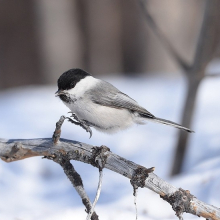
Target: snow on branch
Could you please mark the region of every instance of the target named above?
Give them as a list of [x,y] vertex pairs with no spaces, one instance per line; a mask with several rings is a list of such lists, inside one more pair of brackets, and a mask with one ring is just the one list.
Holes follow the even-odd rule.
[[[170,203],[177,216],[182,219],[183,211],[194,215],[201,216],[207,219],[220,220],[220,209],[211,205],[209,205],[199,200],[191,194],[188,190],[178,189],[163,180],[153,173],[153,168],[148,169],[113,153],[106,146],[97,147],[75,141],[63,139],[58,140],[54,145],[53,139],[47,138],[44,139],[12,139],[8,140],[4,139],[0,139],[0,156],[3,161],[7,162],[11,162],[35,156],[41,156],[58,161],[64,160],[76,160],[98,167],[97,160],[96,158],[103,154],[104,156],[103,166],[130,179],[132,184],[134,184],[139,187],[145,187],[160,195],[161,198]],[[63,166],[65,167],[65,162]]]

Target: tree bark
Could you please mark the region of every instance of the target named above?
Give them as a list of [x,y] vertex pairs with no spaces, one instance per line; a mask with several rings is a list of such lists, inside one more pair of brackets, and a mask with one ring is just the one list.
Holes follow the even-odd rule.
[[[191,194],[188,190],[178,189],[163,180],[152,172],[153,168],[148,169],[123,158],[113,153],[108,149],[104,154],[105,160],[104,167],[122,175],[130,179],[132,183],[139,187],[145,187],[159,194],[161,198],[170,203],[177,216],[181,219],[183,212],[190,213],[194,215],[201,216],[207,219],[220,220],[220,209],[211,205],[209,205],[199,200]],[[43,156],[56,158],[60,155],[67,157],[70,160],[75,160],[87,163],[92,165],[98,167],[96,160],[100,153],[100,148],[80,142],[62,139],[55,144],[54,145],[53,139],[46,138],[48,139],[29,139],[25,140],[11,139],[10,140],[0,139],[0,158],[6,162],[16,161],[35,156]]]

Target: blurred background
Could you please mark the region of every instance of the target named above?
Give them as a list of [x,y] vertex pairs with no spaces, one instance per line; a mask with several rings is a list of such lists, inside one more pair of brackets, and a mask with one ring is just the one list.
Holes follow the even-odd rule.
[[[216,0],[112,0],[101,1],[95,0],[24,0],[16,1],[8,0],[0,2],[0,138],[35,138],[51,136],[56,122],[62,114],[66,114],[68,110],[54,96],[56,81],[63,72],[71,68],[81,68],[100,78],[110,82],[136,100],[148,110],[157,116],[177,122],[196,131],[193,135],[163,126],[150,124],[127,131],[114,137],[94,132],[92,140],[88,140],[87,134],[79,128],[69,125],[63,128],[63,137],[97,145],[104,144],[122,156],[148,167],[156,166],[156,173],[183,188],[187,186],[192,193],[205,201],[220,206],[220,200],[214,192],[220,185],[220,177],[215,173],[220,171],[220,113],[220,82],[219,78],[220,70],[220,2]],[[77,196],[73,199],[71,195],[75,195],[71,186],[62,174],[62,170],[50,161],[42,161],[35,158],[9,164],[0,161],[0,178],[1,194],[8,197],[7,202],[0,203],[0,219],[14,219],[18,215],[22,219],[51,219],[52,213],[60,208],[60,200],[67,219],[72,217],[72,207],[77,206],[81,207],[77,213],[85,219],[85,214]],[[100,204],[108,204],[99,209],[106,220],[104,209],[118,209],[110,219],[135,217],[132,198],[128,206],[126,203],[130,188],[127,180],[120,179],[120,183],[108,183],[104,188]],[[75,164],[87,182],[92,182],[87,191],[92,198],[95,194],[97,180],[89,172],[90,168]],[[157,219],[159,214],[148,203],[148,207],[141,207],[141,219]],[[25,198],[21,204],[21,213],[15,208],[9,217],[7,206],[12,203],[16,207],[23,194]],[[174,215],[171,209],[164,208],[162,215],[172,219]],[[32,205],[43,211],[41,216],[30,211]],[[55,205],[49,211],[43,208],[45,204]],[[114,174],[108,173],[105,178],[112,180]],[[60,219],[59,214],[54,214],[53,219]],[[54,183],[58,184],[54,187],[47,187]],[[153,201],[155,196],[148,192]],[[197,177],[203,171],[203,177]],[[118,195],[112,195],[116,190]],[[163,203],[158,199],[155,204],[159,202]],[[115,181],[120,177],[116,176]]]
[[[22,0],[18,2],[11,1],[1,1],[0,14],[0,89],[31,84],[54,84],[61,73],[73,67],[77,67],[82,68],[96,75],[112,74],[134,75],[138,73],[151,74],[159,74],[174,76],[179,73],[179,68],[175,61],[159,39],[155,35],[152,31],[140,5],[140,1],[124,0],[108,0],[104,2],[96,0],[92,1],[86,0],[65,0],[61,1],[45,0],[32,0],[28,1]],[[164,1],[156,0],[145,1],[150,12],[161,30],[167,37],[174,47],[187,62],[192,62],[204,12],[205,0],[181,1],[168,0]]]

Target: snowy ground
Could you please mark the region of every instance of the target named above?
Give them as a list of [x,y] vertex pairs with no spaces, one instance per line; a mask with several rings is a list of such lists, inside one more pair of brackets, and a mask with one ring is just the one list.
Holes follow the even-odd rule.
[[[194,121],[191,128],[197,133],[191,135],[186,159],[184,165],[184,173],[174,178],[169,177],[178,130],[174,128],[157,124],[149,123],[143,126],[136,126],[126,131],[110,136],[97,132],[93,129],[93,137],[89,140],[89,134],[80,128],[66,122],[62,129],[62,137],[79,141],[98,146],[103,144],[109,146],[111,151],[146,167],[156,167],[155,173],[175,186],[190,190],[196,197],[220,208],[220,78],[207,78],[201,84],[197,101]],[[86,214],[80,199],[58,165],[50,161],[38,157],[11,163],[0,162],[0,220],[36,220],[85,219]],[[5,91],[0,93],[0,138],[36,138],[51,137],[55,127],[55,123],[62,114],[66,114],[68,110],[54,95],[57,86],[32,86]],[[108,77],[107,80],[136,100],[156,116],[174,121],[179,123],[185,92],[185,83],[183,78],[148,78],[144,77],[134,78],[114,78]],[[135,208],[133,204],[132,188],[128,179],[104,169],[103,189],[96,210],[101,219],[111,220],[116,219],[135,219]],[[160,219],[176,219],[171,207],[156,194],[145,188],[140,190],[137,201],[138,205],[139,220]],[[85,187],[92,201],[97,188],[98,170],[86,164],[73,161],[76,170],[82,175]],[[184,213],[185,219],[196,219],[198,218]]]

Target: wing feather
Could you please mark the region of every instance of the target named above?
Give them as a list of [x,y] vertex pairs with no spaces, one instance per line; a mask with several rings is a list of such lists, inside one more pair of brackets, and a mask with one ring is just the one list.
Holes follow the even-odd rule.
[[153,115],[144,108],[138,105],[138,103],[127,95],[123,93],[109,83],[104,81],[100,81],[100,82],[96,84],[96,86],[92,88],[86,93],[89,97],[90,100],[97,104],[110,107],[115,108],[127,109],[134,112],[138,112],[141,115],[147,117],[154,118],[155,116]]

